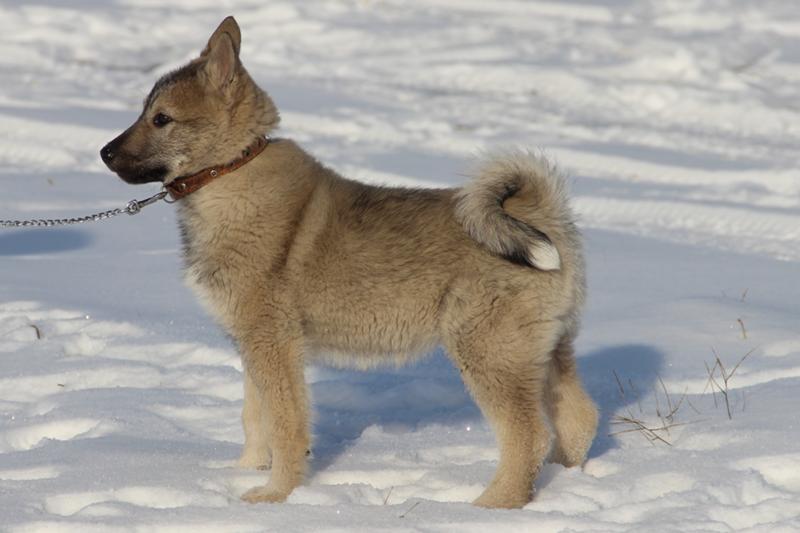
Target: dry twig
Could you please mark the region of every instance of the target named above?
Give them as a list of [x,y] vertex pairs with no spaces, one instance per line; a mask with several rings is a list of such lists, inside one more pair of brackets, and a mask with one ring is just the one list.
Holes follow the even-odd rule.
[[612,370],[614,376],[620,392],[620,396],[624,399],[625,397],[625,393],[624,388],[616,371],[617,370]]
[[740,326],[743,340],[747,340],[747,332],[743,321],[741,318],[737,318],[737,321]]
[[[660,393],[657,387],[654,388],[654,400],[656,404],[656,415],[660,423],[655,425],[649,424],[633,415],[630,409],[627,409],[627,415],[617,415],[609,422],[613,425],[622,425],[630,427],[608,434],[612,436],[626,433],[639,432],[652,444],[660,442],[670,446],[672,445],[667,438],[671,429],[676,427],[685,425],[692,422],[678,423],[675,418],[684,403],[688,401],[687,395],[688,387],[675,402],[662,379],[659,375],[658,380],[666,402],[667,410],[663,410],[659,397]],[[626,393],[622,381],[616,371],[612,371],[614,375],[621,397],[626,398]],[[636,391],[636,387],[629,378],[630,390]],[[636,398],[640,413],[642,413],[642,405]],[[692,407],[698,414],[697,410]]]
[[397,517],[401,518],[404,518],[412,511],[422,502],[420,501],[418,501],[412,505],[409,509]]
[[666,427],[649,427],[642,421],[634,417],[629,410],[628,416],[618,415],[613,418],[610,423],[613,425],[626,425],[632,427],[611,433],[609,436],[613,436],[626,433],[635,432],[639,432],[652,444],[659,441],[669,446],[673,445],[659,434],[667,429]]
[[[715,356],[715,361],[714,366],[709,369],[707,363],[706,365],[709,375],[709,383],[712,387],[712,394],[714,386],[719,391],[725,403],[727,413],[729,420],[732,419],[732,414],[729,396],[729,383],[744,360],[754,352],[756,348],[752,349],[743,356],[728,373],[716,350],[712,346],[712,351]],[[719,368],[722,384],[719,383],[715,377],[716,368]],[[715,396],[715,406],[717,405]]]

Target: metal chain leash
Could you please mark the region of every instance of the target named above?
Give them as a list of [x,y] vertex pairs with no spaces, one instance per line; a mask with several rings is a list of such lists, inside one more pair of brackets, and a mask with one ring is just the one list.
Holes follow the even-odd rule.
[[80,217],[57,219],[4,220],[0,220],[0,228],[41,227],[49,227],[67,225],[71,225],[98,221],[110,218],[124,213],[130,215],[138,214],[142,208],[157,202],[165,198],[168,193],[165,189],[158,193],[144,200],[132,200],[123,208],[118,208],[86,216]]

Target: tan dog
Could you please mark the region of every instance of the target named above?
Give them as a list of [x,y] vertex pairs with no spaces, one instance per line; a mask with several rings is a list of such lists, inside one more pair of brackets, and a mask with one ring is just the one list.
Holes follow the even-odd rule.
[[282,502],[303,479],[309,445],[309,408],[303,370],[306,360],[316,356],[365,367],[387,362],[400,365],[443,344],[496,434],[501,454],[497,474],[475,504],[491,507],[519,507],[530,501],[534,478],[546,457],[570,467],[582,463],[596,431],[597,411],[577,377],[572,347],[585,290],[580,238],[567,203],[562,178],[543,160],[521,152],[500,153],[484,161],[472,182],[462,189],[420,190],[374,187],[344,179],[315,160],[291,140],[278,139],[252,144],[278,127],[279,116],[271,99],[255,84],[239,60],[240,29],[230,16],[215,31],[200,57],[156,82],[136,123],[100,151],[106,164],[128,183],[163,181],[178,202],[188,282],[238,345],[245,370],[243,421],[246,441],[239,465],[253,467],[272,464],[269,482],[242,495],[246,501]]

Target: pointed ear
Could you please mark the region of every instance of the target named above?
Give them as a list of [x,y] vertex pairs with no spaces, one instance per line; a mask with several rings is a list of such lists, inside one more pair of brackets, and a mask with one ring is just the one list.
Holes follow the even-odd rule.
[[214,48],[221,37],[226,34],[230,39],[233,45],[234,55],[238,58],[240,50],[241,40],[241,31],[233,16],[228,16],[221,22],[210,38],[205,48],[201,54],[201,58],[209,55]]
[[219,37],[205,56],[207,60],[204,69],[206,75],[210,83],[220,91],[226,92],[233,82],[235,77],[238,58],[237,58],[233,42],[226,32]]

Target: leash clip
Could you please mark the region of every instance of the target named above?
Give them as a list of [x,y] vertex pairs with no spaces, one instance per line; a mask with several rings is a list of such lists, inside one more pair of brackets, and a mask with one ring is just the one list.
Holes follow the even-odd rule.
[[165,198],[168,193],[164,188],[156,194],[143,200],[132,200],[126,205],[125,212],[130,215],[138,214],[142,208],[157,202]]

